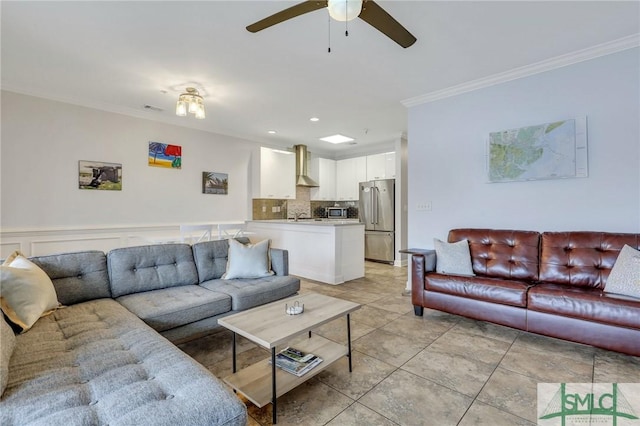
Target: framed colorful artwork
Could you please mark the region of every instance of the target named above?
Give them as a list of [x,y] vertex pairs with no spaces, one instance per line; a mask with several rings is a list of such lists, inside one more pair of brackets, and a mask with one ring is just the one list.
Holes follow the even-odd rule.
[[178,169],[181,169],[182,150],[181,146],[149,141],[148,158],[148,162],[149,166]]

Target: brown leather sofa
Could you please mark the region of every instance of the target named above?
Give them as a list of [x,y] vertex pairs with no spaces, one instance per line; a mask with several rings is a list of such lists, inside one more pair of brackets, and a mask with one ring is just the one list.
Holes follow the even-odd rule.
[[412,301],[416,315],[422,316],[424,307],[500,324],[536,333],[587,344],[640,357],[640,299],[609,294],[603,291],[608,276],[622,247],[626,244],[640,250],[640,234],[630,234],[595,232],[547,232],[541,233],[530,231],[479,229],[454,229],[449,232],[448,242],[468,240],[475,276],[448,275],[435,273],[436,251],[428,250],[412,256]]

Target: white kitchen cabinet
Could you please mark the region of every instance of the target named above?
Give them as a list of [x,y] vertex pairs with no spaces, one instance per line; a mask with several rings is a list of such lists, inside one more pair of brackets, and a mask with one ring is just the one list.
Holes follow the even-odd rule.
[[363,156],[349,159],[339,160],[336,163],[336,192],[337,200],[342,201],[357,201],[359,198],[359,182],[367,181],[367,158]]
[[371,155],[366,156],[367,162],[367,180],[390,179],[395,178],[395,153],[393,152]]
[[332,201],[336,200],[336,161],[334,160],[323,158],[311,158],[310,177],[316,181],[319,185],[319,187],[311,188],[310,193],[310,199],[316,201]]
[[396,157],[395,152],[388,152],[390,153],[385,153],[385,178],[388,179],[392,179],[396,177]]
[[295,156],[293,152],[274,150],[269,148],[261,147],[260,168],[260,198],[283,199],[295,199],[296,195]]

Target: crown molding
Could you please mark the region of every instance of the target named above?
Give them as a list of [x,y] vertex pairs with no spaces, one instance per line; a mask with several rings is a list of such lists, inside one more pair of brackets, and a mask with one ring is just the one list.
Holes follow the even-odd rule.
[[640,46],[640,32],[632,35],[552,58],[496,74],[418,96],[400,101],[407,108],[454,96],[537,74],[615,53]]

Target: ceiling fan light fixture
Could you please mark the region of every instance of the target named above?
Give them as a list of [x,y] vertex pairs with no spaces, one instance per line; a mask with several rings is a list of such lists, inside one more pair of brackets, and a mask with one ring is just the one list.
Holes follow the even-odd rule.
[[206,115],[203,99],[195,88],[187,87],[185,92],[180,95],[176,105],[176,116],[186,116],[188,112],[194,114],[196,119],[204,119]]
[[327,8],[330,16],[335,20],[343,22],[346,21],[350,21],[356,18],[360,15],[362,8],[362,0],[328,0],[327,4]]

